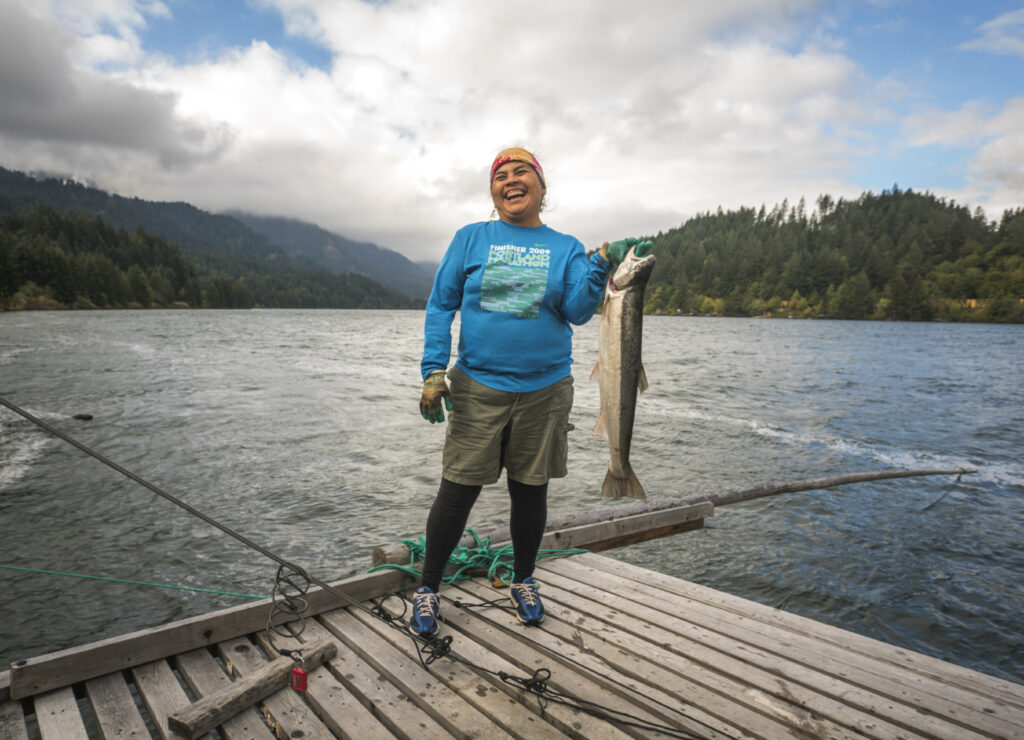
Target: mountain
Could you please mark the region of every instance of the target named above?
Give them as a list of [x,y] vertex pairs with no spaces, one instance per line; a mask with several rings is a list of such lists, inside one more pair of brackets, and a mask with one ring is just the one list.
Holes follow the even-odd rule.
[[49,203],[62,213],[74,210],[90,215],[101,215],[106,222],[129,231],[140,229],[179,246],[201,266],[217,270],[224,256],[249,267],[262,263],[291,263],[287,253],[234,218],[209,213],[184,202],[156,202],[119,196],[66,179],[47,178],[39,179],[20,173],[0,168],[0,212],[9,213],[24,211],[41,202]]
[[[424,300],[360,274],[334,272],[302,255],[291,253],[232,216],[211,214],[184,202],[154,202],[119,196],[66,179],[40,178],[0,168],[0,217],[14,217],[37,211],[31,218],[5,221],[6,236],[0,255],[12,265],[31,265],[38,251],[57,261],[97,250],[93,245],[71,238],[75,232],[89,231],[81,219],[92,218],[102,222],[95,231],[101,241],[123,243],[125,255],[132,252],[124,238],[136,233],[141,243],[154,236],[179,250],[202,287],[203,305],[225,305],[217,296],[229,283],[237,295],[252,293],[250,299],[231,304],[276,307],[421,308]],[[94,305],[123,306],[128,300],[105,292],[105,300]],[[4,280],[12,292],[20,288],[13,267],[5,271]],[[20,276],[38,285],[34,269]],[[130,264],[112,265],[126,277]],[[56,210],[53,215],[37,210],[43,206]],[[59,224],[61,217],[74,216],[76,220]],[[154,266],[142,263],[139,267],[144,273]],[[32,239],[41,236],[38,246]]]
[[414,298],[427,299],[432,286],[433,273],[392,250],[367,242],[356,242],[307,222],[279,217],[264,217],[232,210],[229,214],[292,256],[336,272],[350,272],[363,275]]

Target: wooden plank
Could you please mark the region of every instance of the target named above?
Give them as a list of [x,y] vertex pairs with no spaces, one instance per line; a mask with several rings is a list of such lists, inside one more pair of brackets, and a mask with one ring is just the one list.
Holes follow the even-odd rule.
[[28,734],[26,728],[21,702],[13,701],[0,701],[0,740],[28,740]]
[[10,692],[10,669],[0,671],[0,702],[6,702],[11,699]]
[[[678,615],[698,625],[712,625],[715,632],[805,665],[841,679],[842,685],[853,684],[871,693],[911,707],[917,711],[944,717],[951,722],[997,736],[1008,736],[1024,726],[1024,712],[950,683],[936,681],[904,667],[830,643],[823,643],[800,633],[712,607],[630,578],[627,589],[618,589],[621,595],[669,615]],[[574,561],[557,565],[557,571],[581,584],[613,590],[622,582],[622,577]],[[844,692],[844,698],[849,699],[855,695]]]
[[[203,615],[18,662],[11,669],[10,697],[17,700],[55,688],[73,684],[183,652],[255,632],[265,627],[270,607],[269,600],[248,603]],[[406,574],[394,571],[384,571],[343,580],[329,585],[359,602],[382,595],[401,586]],[[309,605],[306,615],[310,616],[339,606],[339,598],[325,589],[313,588],[305,595]]]
[[[251,689],[252,677],[233,682],[205,647],[177,656],[176,663],[179,671],[191,689],[200,699],[168,717],[169,727],[177,734],[190,739],[201,735],[217,726],[226,740],[261,738],[269,740],[273,737],[255,706],[263,697],[258,689]],[[283,659],[279,671],[281,675],[279,688],[287,683],[292,662]],[[276,688],[271,688],[265,693],[271,693]]]
[[[869,737],[891,737],[914,736],[969,738],[982,736],[920,712],[802,664],[792,662],[752,644],[738,643],[708,629],[670,616],[612,593],[602,592],[598,601],[577,595],[578,583],[546,570],[543,578],[547,597],[577,611],[588,613],[593,617],[647,643],[645,650],[658,655],[659,662],[667,667],[678,666],[692,676],[699,665],[709,670],[705,674],[711,682],[716,675],[747,686],[737,698],[753,708],[772,712],[781,718],[806,716],[801,724],[815,717],[814,725],[836,736],[850,736],[850,732]],[[628,582],[620,581],[620,590],[628,590]],[[626,636],[617,636],[616,641],[625,642]]]
[[573,527],[547,533],[542,540],[541,547],[547,549],[570,549],[583,548],[595,551],[602,551],[701,528],[705,517],[713,515],[713,506],[707,502],[695,505],[619,518],[604,522]]
[[150,738],[150,733],[122,674],[118,672],[105,676],[92,679],[85,684],[86,693],[90,701],[104,738]]
[[[566,609],[557,609],[545,618],[541,628],[523,631],[524,649],[536,649],[572,660],[600,677],[607,678],[606,686],[627,701],[643,704],[651,708],[667,721],[672,720],[703,737],[780,737],[789,732],[788,726],[758,712],[736,704],[731,700],[690,680],[686,674],[674,673],[662,667],[644,650],[629,652],[620,641],[585,634],[589,617]],[[459,583],[456,592],[468,602],[492,600],[493,590],[481,581]],[[449,609],[446,620],[457,626],[465,617]],[[499,617],[481,617],[487,621],[506,620],[515,618],[503,615]],[[462,642],[454,642],[460,652],[464,649]]]
[[[472,704],[489,718],[496,726],[495,731],[502,730],[517,738],[543,740],[569,737],[541,718],[535,703],[529,706],[507,700],[509,695],[462,663],[454,661],[433,664],[438,668],[430,672],[450,690]],[[397,650],[410,660],[417,661],[416,641],[403,635],[396,636],[387,624],[361,611],[356,611],[350,615],[382,639],[385,650],[389,646]],[[320,619],[326,627],[336,634],[347,631],[351,634],[353,623],[346,618],[350,612],[338,610],[321,615]],[[356,633],[353,638],[369,649],[373,649]]]
[[[298,693],[288,687],[268,696],[263,703],[262,712],[265,720],[278,738],[301,738],[305,740],[332,740],[335,736],[300,697]],[[237,638],[217,644],[218,654],[224,662],[229,672],[239,677],[248,676],[269,662],[263,657],[258,648],[245,638]]]
[[187,695],[175,676],[169,664],[163,659],[132,668],[131,672],[138,691],[161,737],[167,740],[173,736],[168,725],[168,717],[191,703]]
[[794,632],[877,659],[940,682],[962,687],[1014,708],[1024,708],[1024,686],[854,633],[804,617],[690,582],[607,557],[583,554],[572,558],[575,562],[608,572],[631,581],[651,584],[661,589],[720,609]]
[[[422,712],[406,711],[401,713],[401,723],[390,723],[386,715],[386,707],[399,702],[412,711],[416,709],[403,697],[395,697],[393,688],[367,666],[355,659],[351,652],[314,620],[307,620],[300,638],[285,638],[275,634],[274,641],[279,647],[287,649],[302,648],[305,640],[332,639],[337,648],[337,656],[327,664],[310,673],[306,696],[324,723],[339,737],[347,740],[382,739],[405,736],[401,728],[414,728],[416,737],[434,738],[443,736],[444,731]],[[263,631],[257,637],[261,646],[269,653],[274,651]],[[353,686],[366,688],[367,692],[363,697],[357,694]],[[345,676],[345,682],[338,680],[341,675]]]
[[88,735],[72,688],[66,687],[37,696],[34,702],[36,718],[40,735],[43,740],[88,740]]
[[[340,620],[345,626],[345,633],[340,639],[376,676],[377,685],[385,681],[397,690],[399,700],[379,709],[395,720],[412,708],[428,716],[442,738],[450,735],[475,737],[504,738],[508,736],[465,700],[449,691],[416,661],[409,659],[355,620],[343,609],[331,614],[335,624]],[[375,690],[374,685],[356,685],[353,680],[353,689],[372,701]],[[315,629],[339,641],[339,635],[319,623]],[[397,723],[397,730],[405,730],[408,726],[403,720]],[[343,680],[350,681],[347,673]],[[322,615],[321,621],[326,620],[326,615]]]
[[[453,636],[453,653],[494,672],[502,671],[511,676],[529,678],[541,669],[552,669],[552,676],[545,682],[552,690],[581,699],[594,705],[637,714],[647,721],[657,721],[657,718],[608,691],[595,677],[546,652],[537,650],[532,640],[523,634],[528,628],[521,626],[513,615],[507,613],[500,624],[472,611],[442,607],[445,633]],[[544,711],[561,731],[573,736],[609,738],[635,736],[635,730],[581,710],[559,704],[549,704]],[[528,705],[537,701],[535,696],[501,681],[498,685],[509,692],[513,698]],[[560,662],[561,666],[553,666],[553,660]]]

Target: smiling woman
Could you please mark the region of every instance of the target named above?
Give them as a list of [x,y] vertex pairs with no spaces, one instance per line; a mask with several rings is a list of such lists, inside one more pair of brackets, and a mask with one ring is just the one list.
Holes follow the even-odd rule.
[[491,193],[497,213],[503,221],[529,227],[536,227],[542,225],[539,214],[543,209],[546,190],[542,169],[535,157],[524,149],[515,148],[504,151],[496,157],[491,169]]
[[[460,537],[483,485],[494,484],[505,470],[511,502],[510,523],[514,560],[510,596],[520,622],[537,625],[545,616],[533,570],[546,523],[548,479],[566,477],[568,419],[573,399],[571,324],[584,324],[595,314],[611,265],[603,248],[589,258],[579,240],[545,226],[540,217],[547,188],[542,167],[534,155],[521,147],[500,151],[490,167],[490,189],[498,220],[467,225],[456,233],[437,272],[427,308],[422,372],[424,384],[419,411],[431,423],[445,421],[445,406],[450,413],[442,459],[442,480],[427,520],[423,581],[416,593],[410,630],[427,640],[438,631],[439,591],[445,565]],[[457,310],[462,315],[457,362],[449,371],[451,328]]]

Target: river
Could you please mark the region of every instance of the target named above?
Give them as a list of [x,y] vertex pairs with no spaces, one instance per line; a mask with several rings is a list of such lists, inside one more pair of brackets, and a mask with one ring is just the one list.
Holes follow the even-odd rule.
[[[1024,683],[1024,381],[1024,326],[646,317],[644,343],[649,391],[640,397],[631,459],[651,499],[853,472],[909,468],[974,468],[974,475],[875,482],[785,495],[719,508],[703,530],[613,551],[612,556],[1008,679]],[[417,413],[423,314],[410,311],[153,311],[0,313],[0,395],[162,489],[327,580],[363,572],[373,547],[420,534],[438,482],[443,426],[427,424]],[[241,602],[239,597],[42,574],[26,568],[266,596],[276,568],[272,562],[4,408],[0,410],[0,665]],[[596,319],[575,333],[576,400],[571,419],[569,477],[551,483],[551,513],[603,506],[599,493],[607,460],[607,443],[590,435],[598,410],[598,388],[587,380],[596,358]],[[500,484],[485,489],[469,525],[498,524],[507,514],[507,495]]]

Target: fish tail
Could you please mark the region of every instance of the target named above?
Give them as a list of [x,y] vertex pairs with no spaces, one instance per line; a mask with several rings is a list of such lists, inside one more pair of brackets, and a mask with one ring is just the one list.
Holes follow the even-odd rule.
[[646,501],[645,491],[631,468],[627,468],[625,477],[614,476],[610,469],[606,475],[602,488],[602,498],[633,498]]

